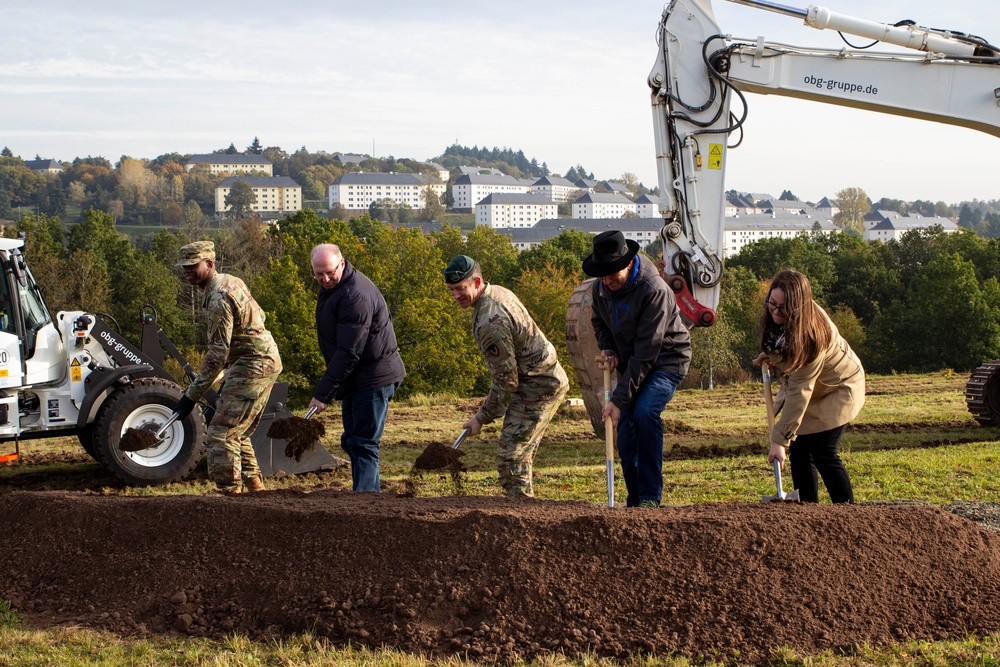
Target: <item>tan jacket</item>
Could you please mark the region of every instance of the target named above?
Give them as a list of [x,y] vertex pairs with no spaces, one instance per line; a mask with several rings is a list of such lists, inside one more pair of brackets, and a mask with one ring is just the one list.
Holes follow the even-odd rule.
[[865,374],[861,362],[849,345],[840,335],[836,326],[827,318],[833,333],[830,345],[812,361],[790,374],[784,372],[787,365],[781,355],[769,354],[771,363],[779,373],[781,385],[775,399],[775,410],[781,413],[771,434],[771,442],[786,445],[798,435],[822,432],[848,423],[860,412],[865,400]]

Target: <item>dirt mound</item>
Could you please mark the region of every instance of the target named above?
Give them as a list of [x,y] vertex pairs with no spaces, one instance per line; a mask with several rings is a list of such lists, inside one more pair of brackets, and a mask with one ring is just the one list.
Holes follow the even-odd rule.
[[926,506],[851,506],[732,503],[631,510],[581,503],[470,497],[432,499],[325,491],[312,493],[272,492],[241,497],[224,496],[133,498],[61,492],[16,492],[0,497],[0,595],[35,624],[75,623],[123,632],[172,632],[216,636],[236,631],[256,637],[312,630],[330,639],[439,655],[457,653],[511,660],[553,650],[623,656],[642,652],[726,656],[762,661],[779,645],[806,652],[916,638],[937,639],[1000,629],[1000,536],[954,514]]

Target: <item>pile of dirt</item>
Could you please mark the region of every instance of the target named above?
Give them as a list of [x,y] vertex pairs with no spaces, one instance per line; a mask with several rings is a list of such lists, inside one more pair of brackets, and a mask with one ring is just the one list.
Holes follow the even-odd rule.
[[0,594],[34,625],[73,623],[121,632],[178,633],[215,637],[238,631],[257,638],[311,630],[338,643],[350,642],[434,655],[459,653],[508,661],[555,651],[620,656],[639,653],[729,656],[760,662],[781,645],[805,652],[918,638],[932,640],[1000,629],[1000,536],[954,514],[926,506],[848,506],[745,503],[708,504],[641,510],[582,503],[473,497],[420,498],[327,491],[308,493],[282,491],[243,496],[129,498],[64,492],[16,492],[0,497]]

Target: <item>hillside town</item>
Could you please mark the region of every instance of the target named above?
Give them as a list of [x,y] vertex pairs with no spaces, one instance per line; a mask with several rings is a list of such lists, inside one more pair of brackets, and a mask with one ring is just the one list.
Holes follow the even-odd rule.
[[[513,247],[522,252],[555,237],[568,228],[596,234],[613,227],[644,247],[657,241],[662,224],[657,193],[638,184],[581,177],[572,180],[556,175],[536,177],[512,176],[494,167],[460,165],[451,169],[433,161],[419,163],[420,172],[406,173],[367,170],[373,159],[365,155],[334,153],[329,161],[343,170],[315,200],[292,177],[277,174],[273,162],[251,146],[246,153],[220,152],[188,155],[181,166],[185,175],[204,175],[210,179],[211,211],[217,218],[254,215],[271,222],[310,206],[343,220],[388,209],[405,209],[427,232],[441,226],[433,211],[446,210],[473,219],[476,226],[487,226],[508,237]],[[725,207],[723,257],[732,256],[760,239],[831,233],[844,228],[835,198],[824,197],[815,203],[782,196],[729,190]],[[886,242],[899,239],[908,231],[938,227],[948,234],[959,229],[957,218],[881,209],[868,200],[868,209],[856,229],[865,240]],[[47,179],[57,179],[67,166],[54,159],[23,160],[23,167]],[[309,181],[313,197],[324,179],[304,170],[299,176]]]

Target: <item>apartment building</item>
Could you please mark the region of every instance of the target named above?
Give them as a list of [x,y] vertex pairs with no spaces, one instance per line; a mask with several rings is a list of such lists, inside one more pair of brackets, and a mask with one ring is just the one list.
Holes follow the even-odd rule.
[[495,193],[487,196],[476,204],[476,225],[489,226],[495,229],[520,228],[526,228],[533,227],[541,219],[558,216],[558,205],[545,197],[532,194],[517,194]]
[[763,239],[776,238],[792,238],[803,235],[807,236],[814,233],[831,234],[837,230],[829,219],[821,218],[811,215],[776,215],[758,214],[726,217],[724,223],[723,258],[737,254],[746,246]]
[[293,213],[302,209],[302,187],[290,178],[284,177],[235,176],[224,179],[215,190],[215,213],[225,213],[229,208],[225,203],[225,198],[229,194],[234,183],[241,181],[248,183],[252,187],[255,197],[255,202],[250,209],[255,213]]
[[637,210],[636,204],[621,194],[613,193],[592,193],[588,192],[572,203],[572,219],[589,219],[620,218],[627,213],[635,214]]
[[556,176],[550,176],[537,179],[531,186],[531,193],[544,196],[551,201],[558,203],[568,202],[571,194],[582,189],[578,185],[564,178]]
[[64,168],[62,163],[53,159],[40,159],[38,160],[24,160],[24,165],[29,169],[37,173],[50,174],[57,174],[62,172]]
[[528,194],[531,190],[531,182],[524,179],[519,179],[500,173],[466,173],[455,180],[451,187],[453,202],[452,209],[461,212],[473,212],[476,205],[491,194]]
[[420,174],[408,174],[365,172],[350,172],[342,175],[329,186],[328,193],[329,205],[339,204],[348,211],[367,211],[372,203],[380,200],[389,199],[398,204],[406,204],[416,211],[426,208],[426,195],[428,188],[440,197],[445,193],[446,185],[437,178]]
[[902,215],[894,211],[880,211],[872,211],[865,219],[863,236],[864,240],[873,240],[885,243],[893,240],[900,241],[906,232],[928,229],[935,226],[940,226],[945,233],[953,233],[958,231],[958,225],[950,219],[941,217],[926,217],[915,214]]
[[636,210],[638,217],[643,218],[653,218],[660,217],[658,198],[645,193],[635,200]]
[[186,172],[191,172],[197,165],[205,165],[212,174],[224,174],[231,175],[258,172],[273,177],[273,164],[261,155],[252,154],[248,155],[238,154],[229,155],[225,154],[203,154],[201,155],[194,155],[185,163],[184,168]]
[[626,239],[635,240],[642,249],[659,238],[659,231],[663,225],[662,217],[650,218],[577,219],[549,218],[539,220],[532,228],[515,228],[498,230],[502,233],[510,237],[512,245],[519,251],[523,251],[558,236],[566,229],[576,229],[594,235],[613,229],[621,231]]

